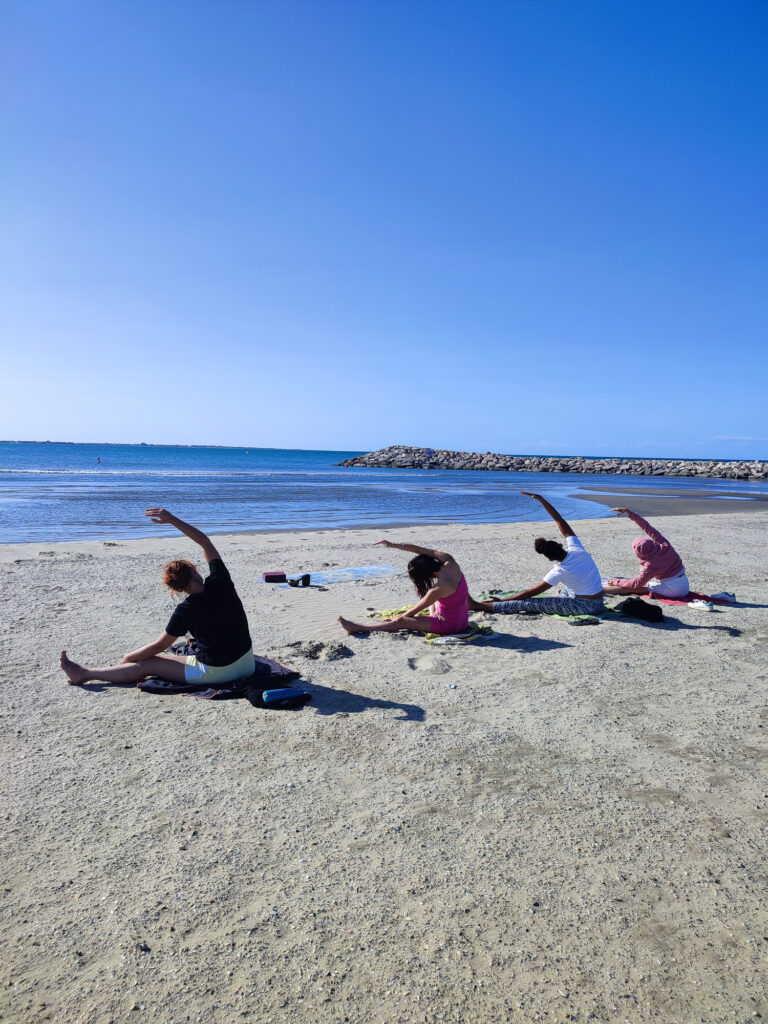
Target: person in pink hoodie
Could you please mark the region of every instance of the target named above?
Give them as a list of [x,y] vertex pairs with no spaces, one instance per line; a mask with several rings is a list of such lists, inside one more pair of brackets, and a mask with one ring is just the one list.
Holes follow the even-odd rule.
[[661,597],[678,598],[686,597],[690,589],[684,566],[678,554],[669,542],[642,517],[626,508],[613,508],[619,516],[627,516],[642,529],[647,536],[637,538],[633,543],[633,549],[641,564],[641,570],[634,579],[610,578],[603,589],[605,594],[654,594]]

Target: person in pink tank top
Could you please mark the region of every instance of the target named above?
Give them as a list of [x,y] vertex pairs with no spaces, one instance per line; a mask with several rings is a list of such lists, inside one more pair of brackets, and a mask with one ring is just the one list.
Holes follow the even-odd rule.
[[[377,624],[357,624],[340,616],[338,621],[348,633],[392,632],[403,630],[425,633],[451,634],[466,631],[468,624],[468,588],[462,572],[452,556],[447,553],[410,544],[403,544],[383,540],[376,543],[388,548],[403,550],[415,554],[408,564],[408,572],[421,600],[406,613],[390,621]],[[429,608],[433,610],[431,615],[423,616],[418,613]]]

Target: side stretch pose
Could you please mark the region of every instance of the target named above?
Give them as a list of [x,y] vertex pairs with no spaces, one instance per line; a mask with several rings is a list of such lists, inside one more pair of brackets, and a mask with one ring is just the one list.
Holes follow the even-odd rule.
[[[601,614],[604,609],[601,578],[597,566],[569,525],[549,502],[541,496],[527,492],[520,492],[524,495],[538,500],[555,522],[565,540],[565,548],[558,542],[538,537],[534,543],[535,550],[557,564],[538,584],[516,593],[511,600],[479,602],[469,597],[469,609],[505,614],[551,614],[562,615]],[[559,583],[564,584],[575,595],[541,598],[537,596]]]
[[688,595],[690,588],[685,569],[679,555],[667,540],[642,517],[626,508],[613,508],[619,517],[626,516],[642,529],[647,536],[637,538],[633,543],[633,549],[641,564],[641,571],[634,579],[611,578],[603,589],[606,594],[655,594],[661,597],[682,598]]
[[[371,632],[392,632],[403,630],[426,633],[450,634],[465,631],[468,624],[468,588],[462,572],[452,556],[447,553],[410,544],[400,544],[384,540],[376,543],[385,547],[410,552],[416,556],[408,562],[408,573],[421,599],[406,614],[392,620],[375,625],[353,623],[340,616],[338,621],[348,633]],[[418,612],[433,607],[433,615],[419,617]]]
[[[161,508],[151,508],[144,513],[156,523],[172,525],[199,545],[209,568],[209,575],[203,579],[192,562],[180,558],[164,566],[163,581],[172,592],[188,595],[175,609],[165,630],[156,641],[124,656],[120,665],[95,668],[84,667],[69,659],[65,650],[61,655],[61,666],[72,684],[81,684],[93,680],[115,683],[131,683],[151,675],[175,682],[187,681],[226,682],[251,675],[254,665],[252,648],[246,616],[242,604],[220,555],[206,534]],[[195,637],[198,650],[198,657],[163,653],[177,638],[188,633]]]

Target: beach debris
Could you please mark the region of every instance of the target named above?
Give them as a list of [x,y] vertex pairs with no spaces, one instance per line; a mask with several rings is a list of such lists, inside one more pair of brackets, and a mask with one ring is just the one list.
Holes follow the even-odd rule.
[[298,641],[290,643],[284,646],[300,655],[311,660],[333,661],[353,656],[353,651],[343,643],[336,641],[310,641]]

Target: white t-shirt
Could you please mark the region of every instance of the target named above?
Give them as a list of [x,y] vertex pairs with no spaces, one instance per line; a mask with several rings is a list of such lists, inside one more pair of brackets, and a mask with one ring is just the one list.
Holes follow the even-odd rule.
[[577,595],[588,595],[599,594],[602,590],[602,580],[595,562],[586,551],[577,536],[570,536],[565,539],[566,557],[562,562],[556,563],[554,568],[544,576],[544,581],[553,586],[559,583],[563,584],[569,588]]

